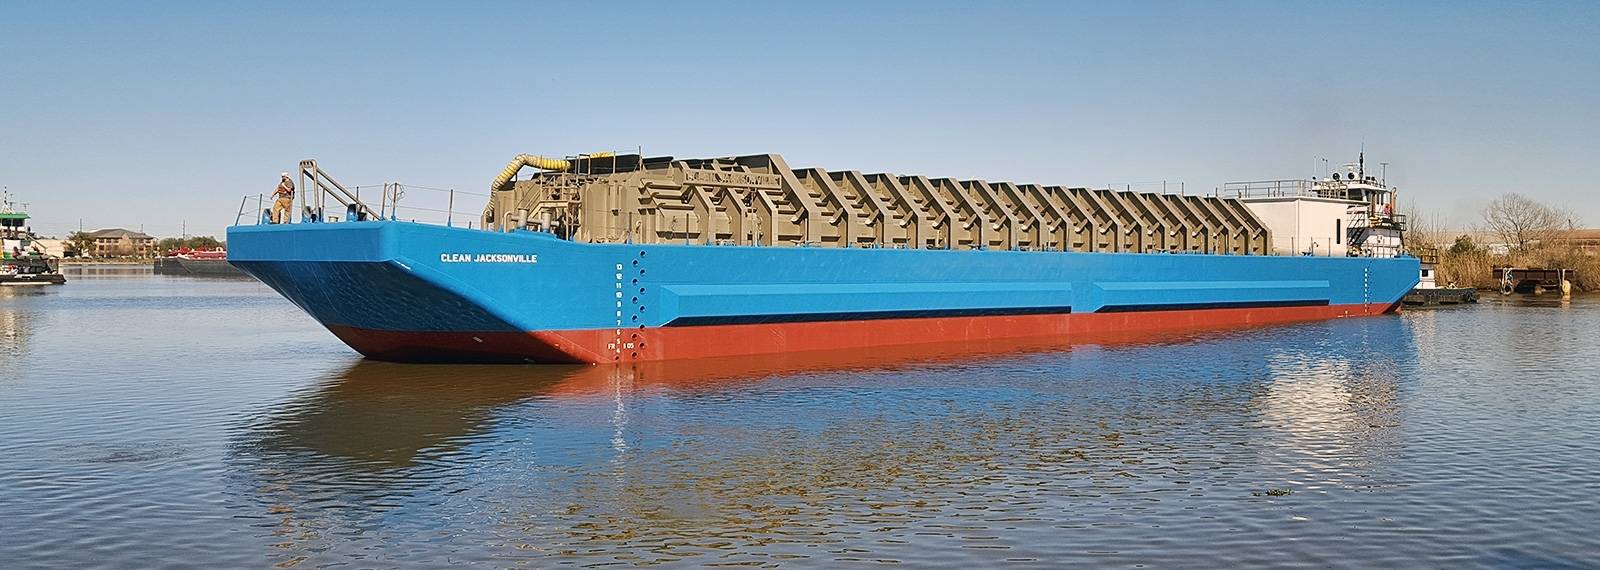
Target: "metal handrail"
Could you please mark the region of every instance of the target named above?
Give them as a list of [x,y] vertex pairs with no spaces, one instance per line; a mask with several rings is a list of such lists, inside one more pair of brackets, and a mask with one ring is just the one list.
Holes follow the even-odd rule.
[[1240,198],[1265,197],[1314,197],[1338,199],[1344,199],[1353,184],[1363,184],[1386,190],[1391,190],[1380,183],[1371,182],[1324,179],[1315,180],[1305,179],[1283,179],[1279,180],[1245,181],[1225,183],[1218,191],[1218,196]]
[[1301,179],[1292,180],[1277,180],[1234,182],[1225,183],[1222,189],[1222,195],[1232,195],[1237,198],[1256,197],[1321,196],[1314,189],[1315,181]]
[[[1226,255],[1259,255],[1289,257],[1343,257],[1355,250],[1350,246],[1342,245],[1332,236],[1301,239],[1294,237],[1274,237],[1264,253],[1242,253],[1221,251],[1181,249],[1163,250],[1158,249],[1144,252],[1150,254],[1199,255],[1207,254]],[[475,215],[471,212],[454,211],[448,208],[443,209],[418,206],[401,206],[390,204],[386,209],[388,213],[382,220],[389,220],[457,227],[453,222],[453,214],[467,215],[468,221],[464,228],[475,229]],[[269,212],[260,208],[264,203],[264,195],[244,195],[241,201],[241,210],[234,223],[239,226],[251,198],[256,197],[258,206],[251,225],[259,225],[267,223]],[[400,211],[444,214],[443,218],[406,217],[399,215]],[[330,217],[319,222],[304,220],[297,223],[340,223],[340,218]],[[452,201],[454,190],[429,188],[451,194]],[[1411,256],[1409,252],[1401,251],[1396,256]],[[1280,248],[1287,243],[1289,248]]]
[[[406,185],[396,182],[382,184],[382,201],[374,215],[370,214],[364,219],[373,221],[384,220],[399,220],[456,227],[454,219],[457,214],[464,216],[467,221],[466,228],[474,228],[478,213],[454,210],[456,193],[487,197],[485,194],[422,186]],[[234,225],[255,225],[270,224],[270,210],[266,207],[265,194],[248,194],[243,196],[236,214]],[[445,193],[446,208],[409,205],[401,205],[399,201],[408,189],[421,189]],[[292,215],[289,223],[308,223],[350,221],[348,215],[316,215],[316,199],[312,198],[297,222]],[[359,197],[360,186],[347,187],[352,198]],[[429,217],[428,214],[443,214],[442,218]],[[251,224],[242,224],[248,214]],[[251,200],[254,200],[254,212],[251,211]],[[402,214],[414,214],[409,217]]]
[[[263,209],[264,205],[264,194],[253,195],[255,196],[257,203],[256,211],[257,215],[253,216],[254,224],[251,225],[256,225],[260,223],[264,217],[268,215],[267,211]],[[240,220],[243,218],[248,202],[252,195],[247,194],[242,197],[239,209],[236,213],[236,219],[234,225],[240,225]]]

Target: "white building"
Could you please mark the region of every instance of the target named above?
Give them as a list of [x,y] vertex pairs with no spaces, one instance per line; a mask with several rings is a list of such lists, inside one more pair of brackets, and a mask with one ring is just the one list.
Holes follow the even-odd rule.
[[65,249],[65,241],[58,239],[36,239],[32,241],[46,256],[58,259],[64,257]]

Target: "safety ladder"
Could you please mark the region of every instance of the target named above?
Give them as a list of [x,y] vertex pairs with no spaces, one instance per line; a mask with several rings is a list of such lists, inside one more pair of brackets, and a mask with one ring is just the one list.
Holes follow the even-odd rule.
[[301,222],[316,222],[327,221],[327,198],[332,197],[347,220],[352,221],[385,219],[387,212],[398,198],[398,185],[385,184],[380,200],[380,207],[376,211],[362,201],[358,191],[353,192],[334,179],[319,167],[315,159],[306,159],[299,162],[298,184],[301,189]]

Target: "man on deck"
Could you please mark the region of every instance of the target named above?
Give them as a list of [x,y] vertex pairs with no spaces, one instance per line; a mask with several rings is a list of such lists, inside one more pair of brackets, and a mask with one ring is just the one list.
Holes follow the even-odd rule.
[[282,172],[281,180],[274,193],[275,199],[272,209],[272,222],[275,224],[290,223],[295,187],[287,172]]

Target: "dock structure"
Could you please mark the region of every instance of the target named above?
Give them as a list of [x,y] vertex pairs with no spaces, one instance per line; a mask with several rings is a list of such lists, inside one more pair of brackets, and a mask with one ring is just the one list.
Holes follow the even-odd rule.
[[[493,193],[481,216],[484,229],[537,229],[579,242],[864,248],[964,249],[1264,255],[1271,253],[1271,229],[1239,199],[852,171],[792,168],[777,154],[695,159],[605,153],[556,159],[519,154],[492,185]],[[530,178],[515,179],[522,167],[539,169]]]
[[1530,268],[1500,267],[1495,269],[1495,273],[1500,275],[1501,294],[1522,293],[1542,294],[1547,291],[1560,291],[1563,295],[1570,294],[1572,281],[1576,276],[1576,270],[1561,268]]

